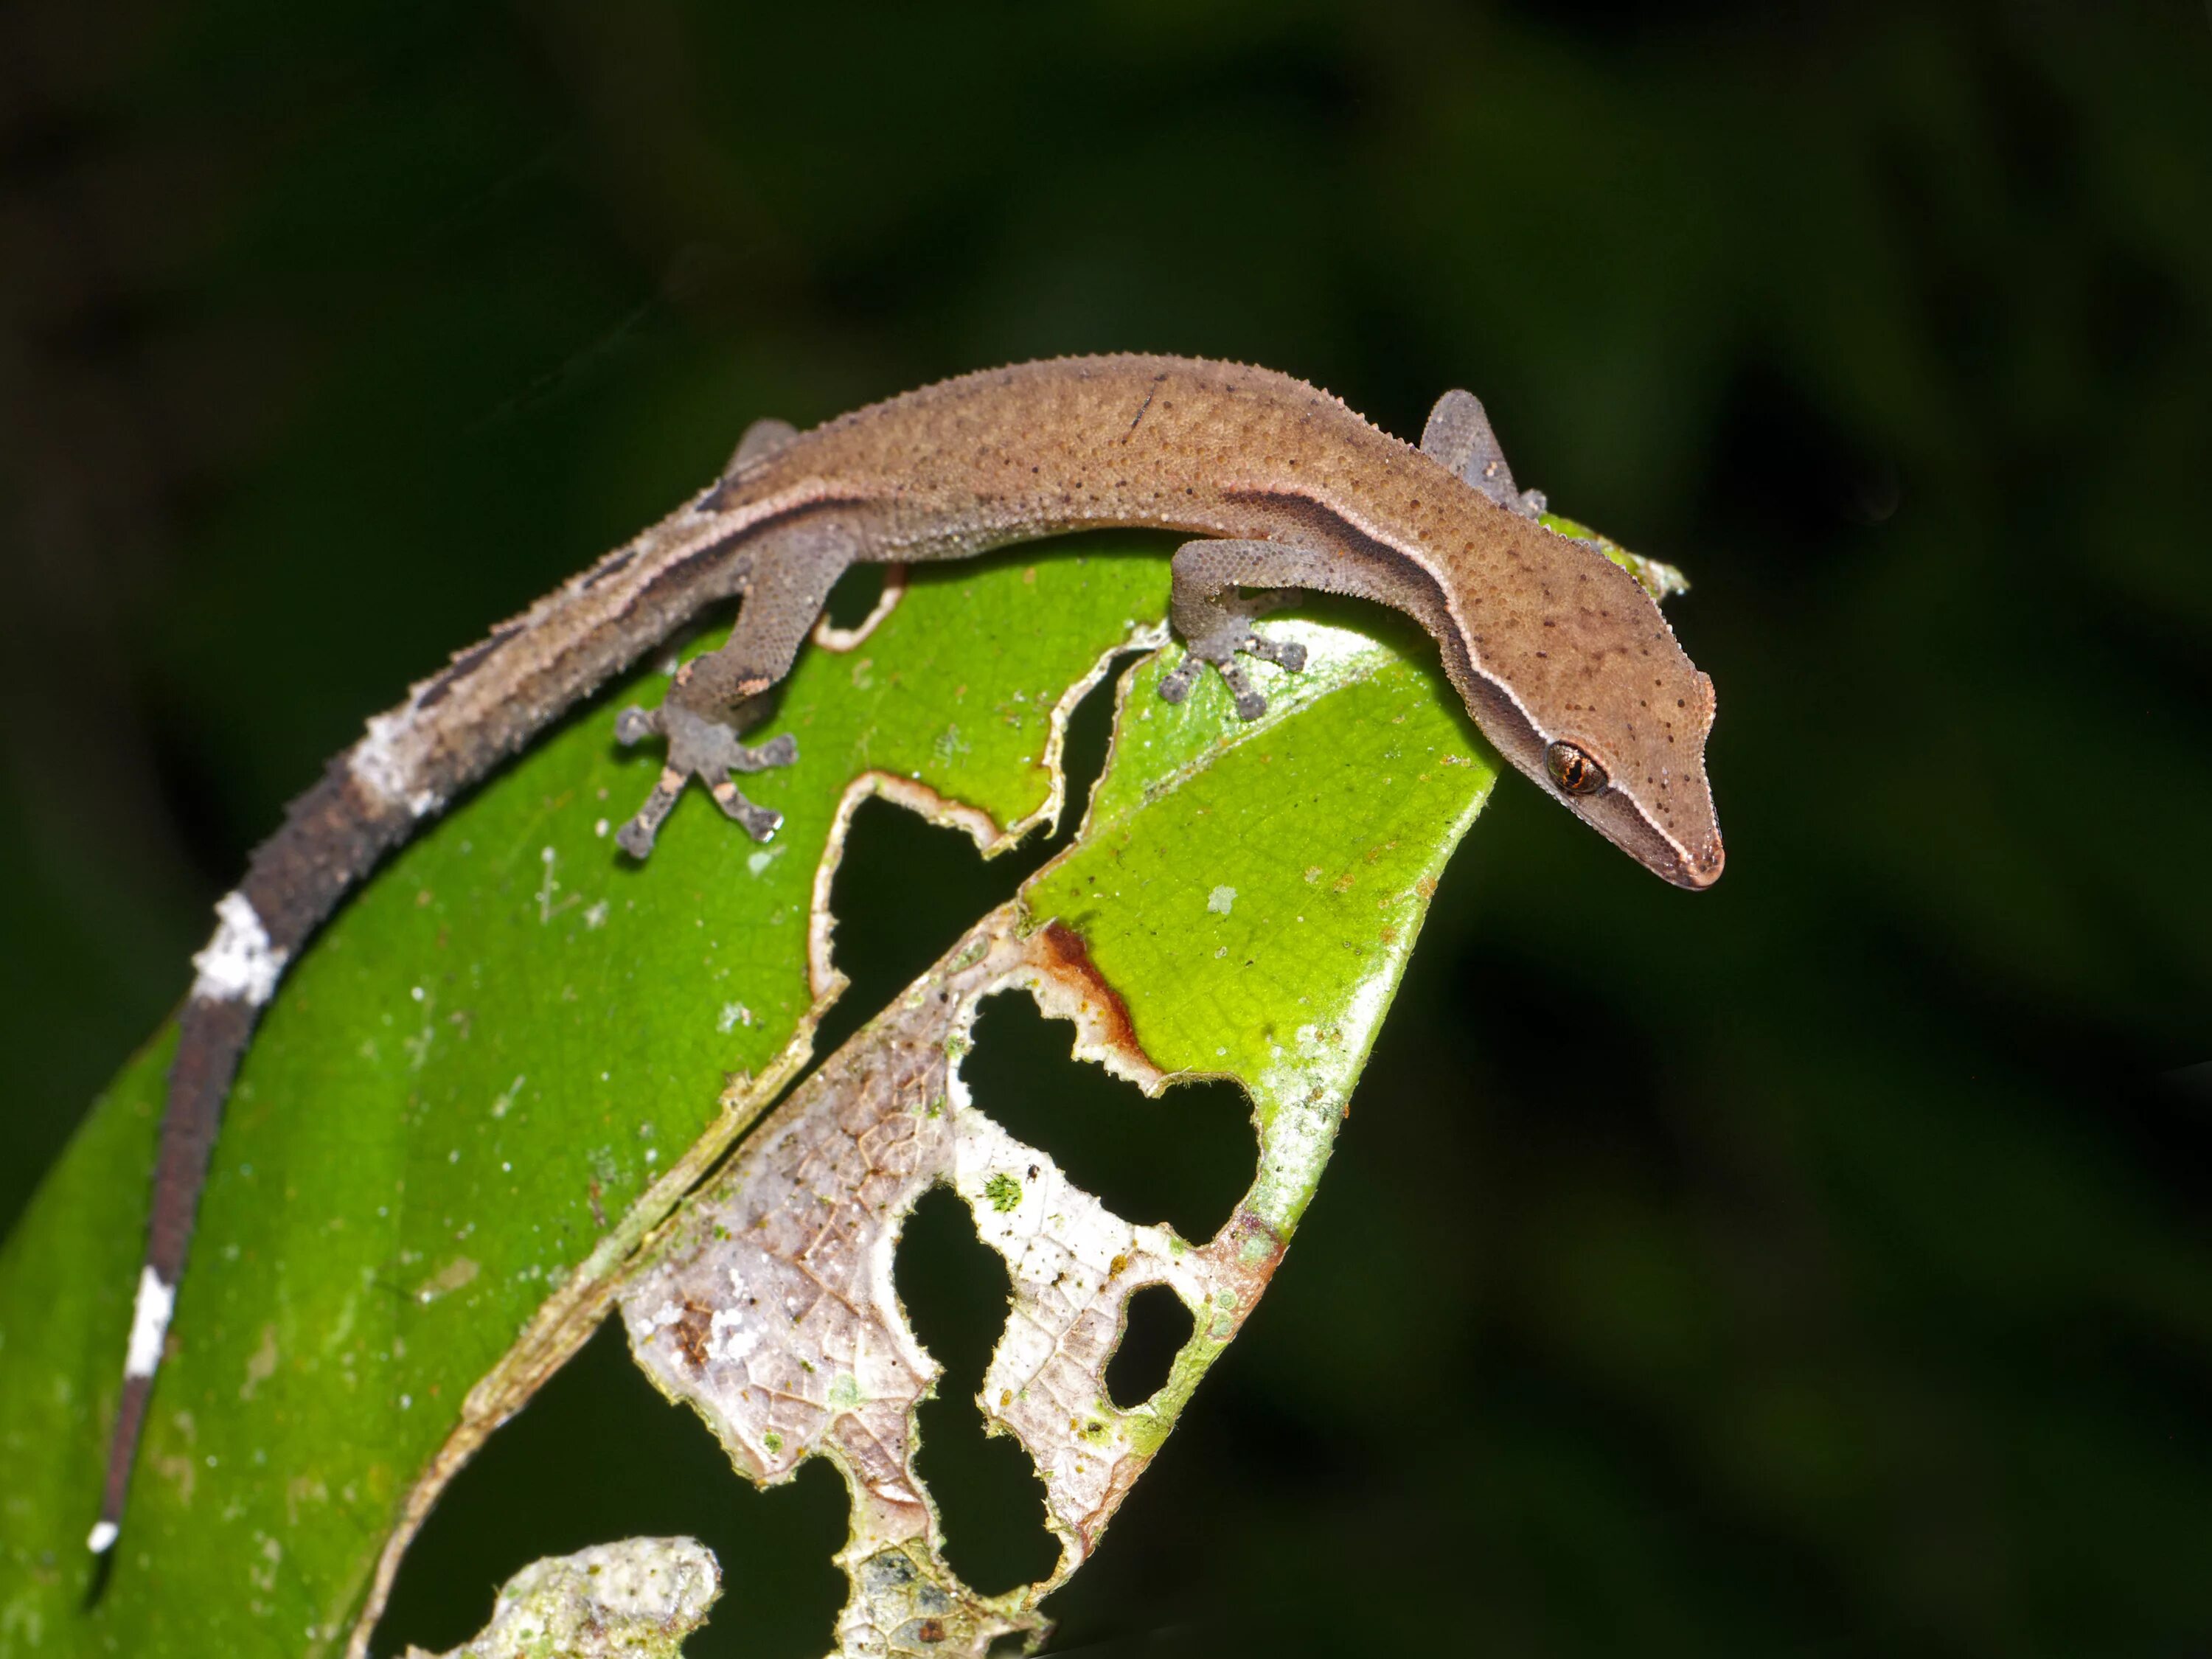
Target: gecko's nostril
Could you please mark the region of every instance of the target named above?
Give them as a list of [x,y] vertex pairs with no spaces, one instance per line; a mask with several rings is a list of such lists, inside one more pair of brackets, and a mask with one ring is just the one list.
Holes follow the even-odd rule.
[[1715,835],[1694,854],[1689,869],[1690,879],[1682,884],[1701,890],[1715,883],[1723,872],[1725,862],[1724,848],[1718,836]]

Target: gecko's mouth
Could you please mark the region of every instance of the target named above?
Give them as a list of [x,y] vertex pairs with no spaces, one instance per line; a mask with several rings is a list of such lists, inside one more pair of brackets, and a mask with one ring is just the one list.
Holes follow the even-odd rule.
[[1725,865],[1724,848],[1717,829],[1709,832],[1693,850],[1684,848],[1671,836],[1655,833],[1620,843],[1656,874],[1676,887],[1691,891],[1703,891],[1719,879]]
[[1579,798],[1554,788],[1551,793],[1583,821],[1658,877],[1683,890],[1695,891],[1711,887],[1722,875],[1726,859],[1721,836],[1706,812],[1695,815],[1704,822],[1687,837],[1656,819],[1625,793],[1616,788]]

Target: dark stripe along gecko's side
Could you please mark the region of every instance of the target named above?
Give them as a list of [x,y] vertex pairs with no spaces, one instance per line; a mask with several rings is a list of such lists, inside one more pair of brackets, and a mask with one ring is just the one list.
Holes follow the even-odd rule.
[[185,1006],[161,1130],[149,1231],[94,1548],[112,1546],[223,1103],[256,1019],[294,955],[380,857],[578,702],[715,603],[744,596],[729,641],[679,672],[661,708],[623,711],[617,732],[627,742],[663,736],[669,760],[645,807],[620,832],[623,851],[642,859],[688,778],[698,777],[727,814],[764,840],[780,820],[744,799],[731,775],[793,761],[793,739],[744,746],[750,700],[786,674],[838,575],[852,563],[954,558],[1053,533],[1108,526],[1173,529],[1195,536],[1173,558],[1172,620],[1188,653],[1161,692],[1180,701],[1201,663],[1221,672],[1246,719],[1266,708],[1234,659],[1239,652],[1299,669],[1304,652],[1256,635],[1250,622],[1291,587],[1354,595],[1405,611],[1437,639],[1444,671],[1486,737],[1507,760],[1655,872],[1692,890],[1717,878],[1723,858],[1702,761],[1714,696],[1637,580],[1590,547],[1546,531],[1514,487],[1479,404],[1464,392],[1441,399],[1418,449],[1376,429],[1324,392],[1259,368],[1160,356],[1123,356],[1040,362],[964,376],[866,408],[806,434],[761,422],[713,486],[422,682],[296,802],[229,896]]

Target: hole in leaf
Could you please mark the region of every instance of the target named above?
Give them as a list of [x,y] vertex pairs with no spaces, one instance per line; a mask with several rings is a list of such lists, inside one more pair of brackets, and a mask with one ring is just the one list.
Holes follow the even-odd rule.
[[929,824],[908,811],[877,798],[862,802],[853,818],[832,890],[832,913],[836,919],[833,958],[851,983],[817,1033],[816,1052],[825,1056],[836,1049],[942,954],[979,917],[1010,896],[1025,871],[1013,867],[1022,852],[986,863],[963,833]]
[[1073,1181],[1126,1220],[1142,1224],[1165,1221],[1194,1243],[1209,1239],[1224,1224],[1253,1178],[1256,1152],[1249,1100],[1238,1085],[1224,1080],[1177,1085],[1156,1101],[1094,1064],[1073,1058],[1073,1026],[1043,1016],[1026,994],[996,995],[985,1002],[975,1031],[975,1046],[959,1066],[975,1106],[1015,1137],[1048,1153]]
[[[452,1481],[405,1556],[370,1647],[377,1654],[404,1652],[410,1642],[434,1653],[472,1638],[489,1620],[496,1588],[531,1561],[626,1537],[690,1534],[713,1549],[725,1573],[726,1599],[685,1647],[686,1659],[818,1656],[846,1597],[845,1580],[831,1559],[848,1534],[848,1498],[842,1482],[825,1460],[811,1460],[790,1485],[763,1492],[737,1474],[702,1422],[689,1409],[672,1408],[633,1364],[619,1321],[611,1318]],[[741,1595],[745,1584],[775,1584],[775,1595]]]
[[1058,1564],[1059,1547],[1043,1523],[1043,1496],[1027,1454],[1012,1437],[988,1437],[974,1400],[1006,1318],[1010,1285],[1001,1260],[979,1240],[966,1205],[951,1190],[939,1187],[923,1196],[902,1231],[893,1268],[896,1287],[916,1337],[944,1368],[934,1397],[920,1407],[919,1474],[935,1499],[944,1527],[945,1559],[965,1581],[986,1595],[1042,1579]]
[[1068,792],[1058,836],[1035,839],[993,860],[983,860],[964,833],[930,824],[906,809],[880,799],[866,800],[854,814],[832,889],[831,909],[837,921],[834,951],[836,963],[852,983],[817,1033],[816,1053],[828,1055],[909,984],[983,914],[1012,896],[1022,883],[1072,838],[1105,759],[1111,733],[1115,680],[1131,659],[1124,655],[1086,696],[1071,716],[1064,751]]
[[882,594],[886,567],[874,563],[856,563],[848,568],[834,586],[824,605],[824,614],[833,628],[842,629],[856,629],[867,617]]
[[1123,1334],[1106,1366],[1104,1376],[1108,1395],[1115,1406],[1127,1411],[1151,1399],[1167,1381],[1175,1358],[1194,1332],[1194,1318],[1178,1296],[1167,1285],[1153,1284],[1139,1287],[1127,1300]]

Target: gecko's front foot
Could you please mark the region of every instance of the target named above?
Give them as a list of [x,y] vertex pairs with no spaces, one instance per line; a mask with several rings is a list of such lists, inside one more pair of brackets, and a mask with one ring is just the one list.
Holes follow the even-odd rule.
[[727,817],[740,824],[757,841],[768,842],[781,826],[782,815],[750,802],[732,779],[732,773],[749,773],[791,764],[798,758],[795,738],[786,733],[755,748],[741,744],[732,726],[665,702],[659,708],[628,708],[617,717],[617,740],[629,746],[656,734],[665,738],[669,751],[660,777],[637,814],[617,831],[617,843],[628,855],[641,860],[651,854],[658,832],[689,779],[696,777]]
[[1237,658],[1240,653],[1271,662],[1292,673],[1302,671],[1306,662],[1306,647],[1295,642],[1274,641],[1259,633],[1250,623],[1253,617],[1302,597],[1293,590],[1221,606],[1229,614],[1225,624],[1188,642],[1182,660],[1161,682],[1158,695],[1169,702],[1179,703],[1186,699],[1202,666],[1212,665],[1232,695],[1238,716],[1246,721],[1260,718],[1267,709],[1267,698],[1253,686]]

